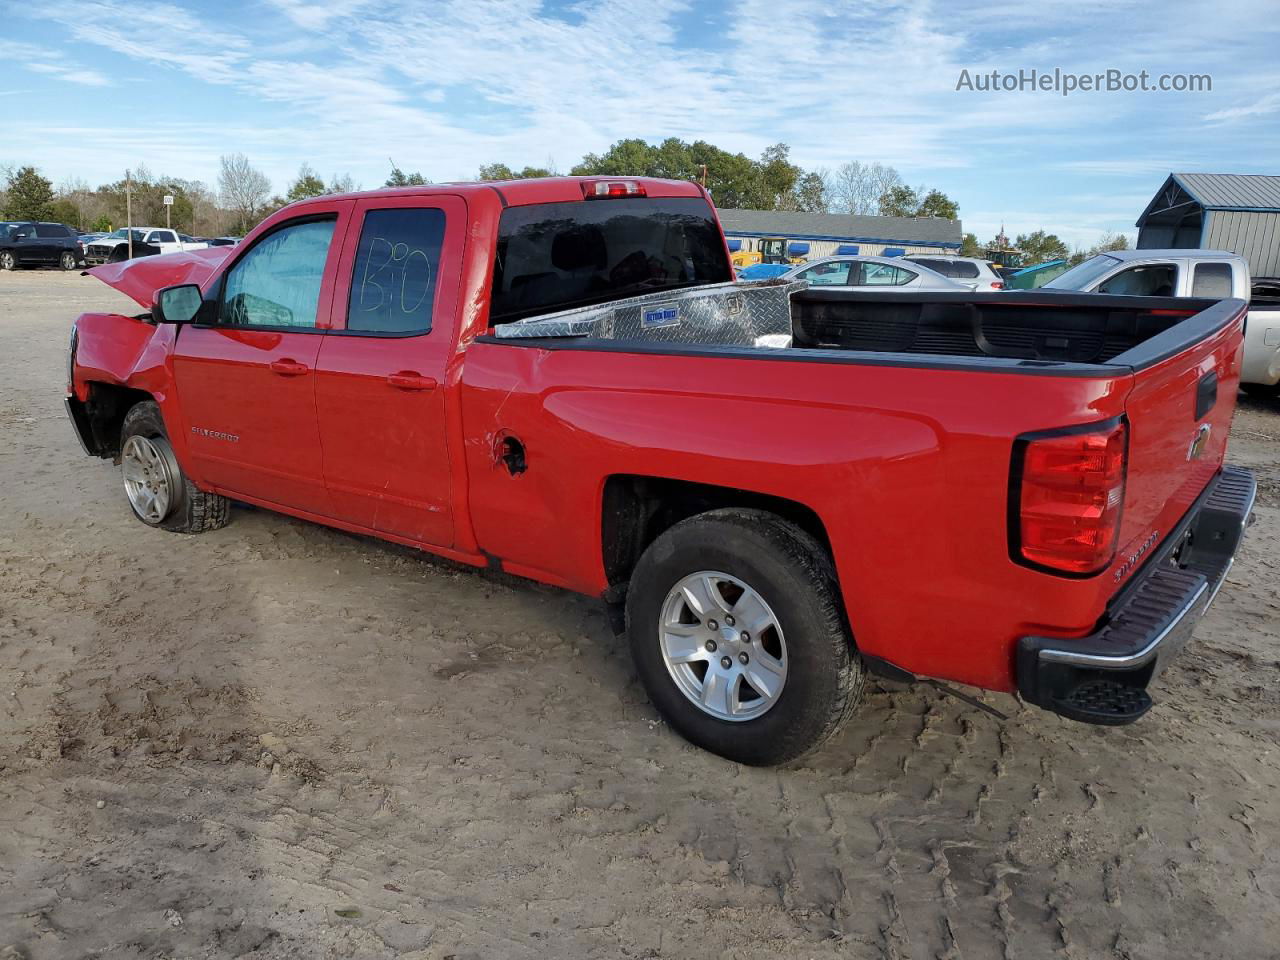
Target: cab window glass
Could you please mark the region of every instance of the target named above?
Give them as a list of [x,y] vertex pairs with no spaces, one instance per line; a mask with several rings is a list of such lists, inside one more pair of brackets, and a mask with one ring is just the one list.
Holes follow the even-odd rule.
[[1195,265],[1191,296],[1219,299],[1231,297],[1231,264],[1208,262]]
[[227,274],[221,314],[222,322],[228,325],[313,328],[317,325],[317,309],[324,269],[335,224],[334,218],[290,224],[271,233],[253,247]]
[[424,333],[430,330],[445,223],[444,211],[437,208],[403,208],[370,211],[365,216],[354,266],[348,307],[347,330],[355,332],[378,333]]
[[1132,267],[1122,271],[1099,285],[1097,292],[1116,295],[1145,296],[1173,296],[1176,282],[1175,267],[1171,264],[1157,264]]
[[814,285],[848,285],[851,263],[847,260],[827,263],[818,264],[799,273],[797,279],[807,280]]
[[912,272],[898,267],[885,264],[873,263],[866,263],[864,267],[864,275],[863,284],[868,285],[902,285],[909,282],[916,275]]

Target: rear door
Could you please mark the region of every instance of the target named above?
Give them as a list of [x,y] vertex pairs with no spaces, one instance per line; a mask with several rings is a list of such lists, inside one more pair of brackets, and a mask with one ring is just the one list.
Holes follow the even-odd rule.
[[334,302],[334,330],[325,337],[317,366],[316,395],[324,475],[336,518],[382,533],[445,547],[452,545],[451,473],[446,437],[448,363],[455,349],[459,288],[466,233],[466,203],[459,197],[446,195],[371,199],[357,202],[338,272]]
[[315,367],[325,333],[329,326],[334,277],[352,201],[334,201],[309,208],[307,215],[280,223],[241,252],[219,279],[217,323],[180,327],[173,356],[175,379],[188,431],[188,444],[196,475],[225,492],[325,516],[331,514],[323,480],[320,443],[316,414]]

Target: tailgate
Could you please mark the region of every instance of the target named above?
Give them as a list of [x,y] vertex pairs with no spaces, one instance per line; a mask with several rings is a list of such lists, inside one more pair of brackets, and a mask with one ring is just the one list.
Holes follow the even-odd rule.
[[1129,426],[1128,472],[1119,550],[1112,570],[1117,585],[1141,565],[1142,559],[1172,531],[1223,464],[1240,376],[1246,302],[1232,299],[1215,304],[1113,360],[1130,365],[1134,372],[1133,388],[1124,402]]

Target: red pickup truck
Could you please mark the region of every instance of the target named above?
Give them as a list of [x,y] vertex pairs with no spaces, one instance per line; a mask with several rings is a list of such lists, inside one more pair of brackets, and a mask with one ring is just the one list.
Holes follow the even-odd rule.
[[[1243,301],[998,293],[883,294],[825,289],[788,290],[787,336],[753,337],[746,324],[701,328],[690,319],[699,303],[737,314],[753,288],[734,284],[728,252],[710,197],[696,184],[645,179],[558,178],[495,184],[452,184],[308,199],[279,211],[238,245],[99,267],[90,272],[137,299],[145,313],[81,315],[72,332],[67,412],[87,453],[120,462],[129,505],[144,524],[192,534],[224,525],[233,499],[604,598],[625,625],[639,674],[659,711],[689,740],[740,762],[766,764],[792,759],[827,739],[858,704],[865,670],[898,679],[939,678],[1011,693],[1066,717],[1097,723],[1129,723],[1150,708],[1149,683],[1181,646],[1223,581],[1253,504],[1253,477],[1223,463],[1240,371]],[[608,319],[656,297],[671,301],[642,309],[639,327]]]

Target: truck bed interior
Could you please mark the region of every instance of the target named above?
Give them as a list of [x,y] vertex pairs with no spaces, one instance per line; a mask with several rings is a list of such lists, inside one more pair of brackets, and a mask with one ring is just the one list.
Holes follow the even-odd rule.
[[808,288],[792,296],[793,347],[800,349],[848,350],[1088,363],[1105,363],[1164,332],[1214,303],[1210,300],[1009,292],[986,294],[885,294]]

